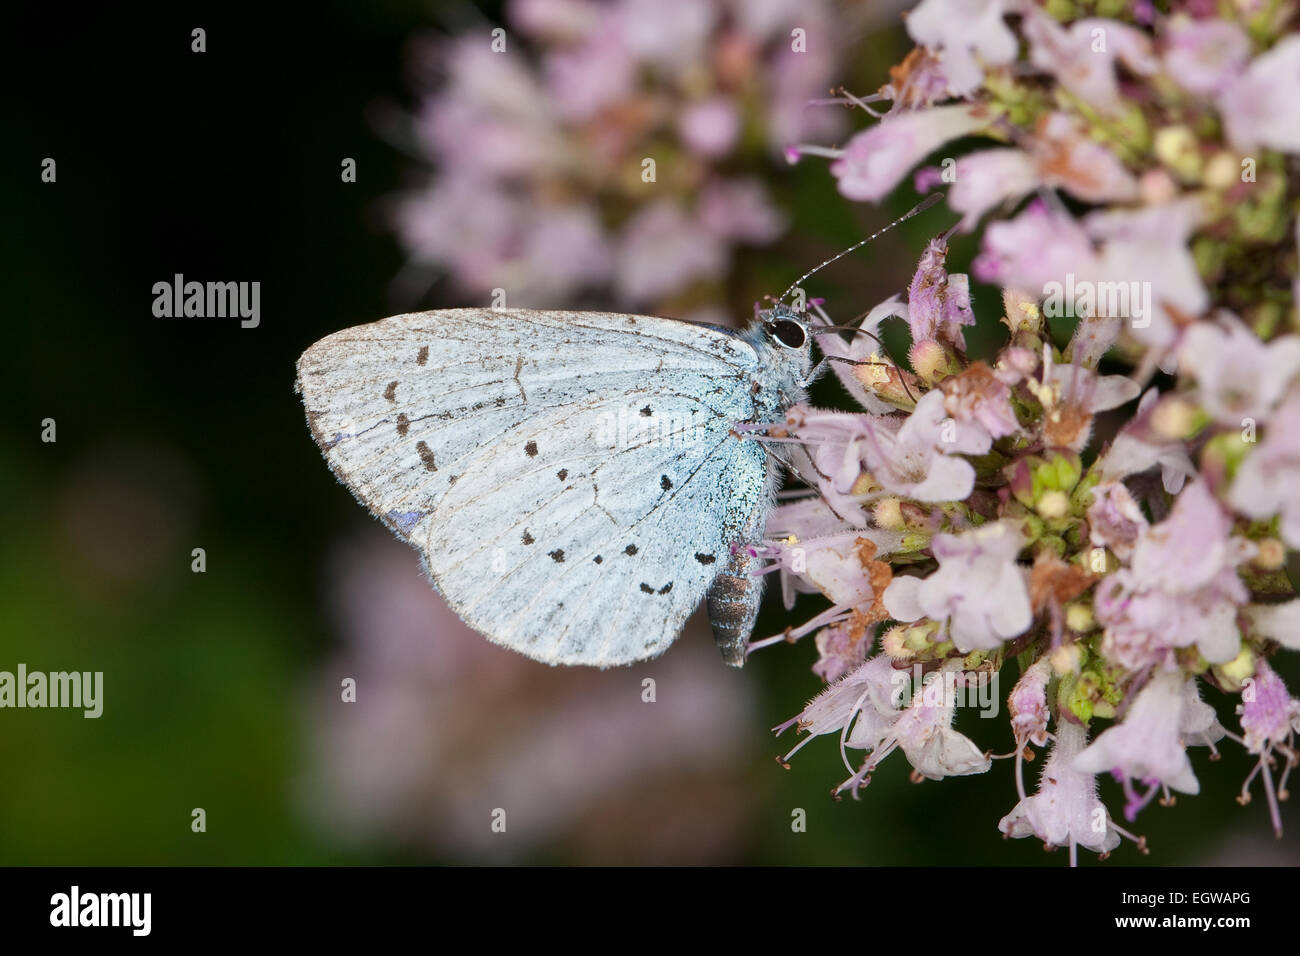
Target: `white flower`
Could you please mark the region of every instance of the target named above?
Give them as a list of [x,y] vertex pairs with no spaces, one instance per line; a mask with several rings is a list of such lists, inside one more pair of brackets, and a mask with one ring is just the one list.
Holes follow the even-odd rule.
[[[1157,466],[1160,467],[1163,486],[1169,494],[1178,494],[1188,476],[1196,475],[1196,470],[1182,442],[1164,441],[1127,426],[1117,436],[1103,456],[1100,467],[1100,475],[1103,481],[1117,481]],[[1153,388],[1144,393],[1132,420],[1140,423],[1158,399],[1159,392]]]
[[1116,77],[1115,59],[1119,58],[1133,73],[1150,74],[1156,67],[1149,40],[1143,32],[1113,20],[1092,18],[1077,20],[1067,28],[1034,7],[1025,17],[1023,29],[1031,44],[1031,60],[1034,65],[1055,77],[1061,86],[1100,111],[1113,114],[1122,111],[1124,104]]
[[1015,36],[1003,20],[1005,0],[924,0],[907,15],[906,26],[909,34],[917,43],[940,52],[940,61],[951,91],[954,95],[965,96],[979,86],[983,79],[983,71],[975,56],[990,66],[1006,65],[1015,59],[1018,47]]
[[1285,334],[1265,344],[1233,314],[1222,312],[1217,323],[1198,322],[1186,331],[1178,348],[1180,368],[1197,378],[1199,403],[1221,424],[1239,428],[1247,417],[1261,423],[1267,420],[1283,397],[1290,383],[1300,371],[1300,337]]
[[1223,121],[1227,140],[1236,149],[1247,152],[1261,146],[1286,152],[1300,152],[1300,36],[1292,35],[1280,41],[1269,51],[1251,62],[1243,74],[1218,97],[1217,105]]
[[939,534],[931,545],[940,567],[926,579],[910,576],[896,577],[884,594],[884,606],[897,621],[910,622],[924,617],[947,625],[947,632],[958,651],[989,650],[1024,632],[1032,622],[1032,612],[1023,572],[1016,560],[1024,540],[1015,522],[995,522],[960,535]]
[[1249,517],[1261,519],[1281,513],[1280,536],[1291,548],[1300,548],[1300,389],[1292,393],[1273,416],[1264,439],[1239,466],[1229,493],[1229,502],[1235,509]]
[[971,423],[961,423],[949,418],[945,409],[943,392],[937,389],[929,392],[919,400],[913,412],[893,435],[880,426],[872,430],[875,441],[864,444],[864,456],[874,476],[889,491],[907,495],[919,501],[953,501],[966,499],[973,488],[975,474],[972,466],[955,454],[986,454],[992,440],[984,429]]
[[1235,78],[1250,55],[1250,40],[1239,26],[1229,21],[1218,19],[1193,20],[1185,16],[1176,16],[1170,20],[1166,36],[1166,48],[1162,56],[1165,69],[1185,90],[1200,95],[1214,95],[1226,88]]
[[1099,300],[1104,290],[1129,291],[1127,323],[1134,336],[1147,345],[1160,348],[1172,343],[1177,325],[1172,310],[1185,317],[1199,317],[1209,305],[1209,297],[1189,247],[1189,240],[1199,223],[1203,212],[1197,199],[1187,199],[1147,206],[1137,210],[1110,210],[1091,213],[1082,220],[1090,236],[1104,244],[1091,279],[1097,284]]
[[[1134,778],[1149,784],[1160,784],[1192,795],[1199,792],[1199,786],[1186,752],[1182,729],[1187,702],[1186,677],[1178,671],[1158,671],[1136,697],[1122,723],[1107,729],[1074,760],[1074,769],[1093,774],[1112,772],[1127,781]],[[1136,802],[1130,797],[1131,818],[1151,794]]]
[[1244,608],[1254,634],[1276,641],[1291,650],[1300,650],[1300,598],[1278,604],[1268,605],[1250,605]]
[[901,713],[899,707],[902,697],[900,689],[909,675],[894,670],[887,655],[879,655],[866,661],[827,688],[810,701],[799,715],[776,729],[778,733],[792,725],[808,734],[782,760],[787,761],[813,737],[831,733],[852,734],[851,740],[873,740],[885,735]]
[[1069,846],[1072,851],[1077,844],[1099,853],[1109,852],[1120,843],[1120,835],[1096,793],[1095,774],[1079,770],[1075,762],[1086,741],[1086,730],[1081,726],[1068,720],[1057,724],[1054,744],[1043,770],[1037,793],[1023,800],[999,822],[999,829],[1010,838],[1034,836],[1051,846]]
[[978,117],[972,107],[952,105],[891,115],[872,127],[855,135],[837,155],[829,170],[837,179],[840,193],[851,200],[876,201],[888,194],[916,164],[944,143],[974,132],[988,123],[987,117]]
[[960,661],[949,661],[938,671],[932,674],[914,694],[902,714],[881,733],[873,736],[855,731],[850,738],[849,745],[871,749],[871,756],[855,778],[869,774],[893,751],[901,748],[916,772],[929,779],[941,779],[947,776],[967,775],[986,772],[992,761],[967,737],[951,728],[956,708],[956,695],[950,692],[949,676],[960,670]]

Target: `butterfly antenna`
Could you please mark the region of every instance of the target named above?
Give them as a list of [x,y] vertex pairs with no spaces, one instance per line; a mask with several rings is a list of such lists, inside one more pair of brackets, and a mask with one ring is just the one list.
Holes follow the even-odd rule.
[[889,224],[832,257],[827,259],[801,276],[779,297],[778,301],[782,301],[805,280],[826,266],[861,247],[894,227],[926,210],[943,199],[944,194],[936,192],[927,197],[906,213]]

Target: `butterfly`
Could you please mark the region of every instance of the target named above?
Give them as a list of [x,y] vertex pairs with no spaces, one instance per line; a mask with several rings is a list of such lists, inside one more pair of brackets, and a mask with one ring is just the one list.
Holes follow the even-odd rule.
[[814,374],[808,314],[780,304],[759,313],[746,331],[643,315],[511,309],[454,309],[405,314],[334,333],[311,346],[297,362],[297,383],[312,434],[337,478],[388,528],[419,551],[429,579],[463,621],[493,641],[545,663],[605,667],[650,659],[666,650],[702,599],[725,662],[740,667],[759,606],[762,579],[751,574],[787,457],[736,428],[781,424],[789,407],[803,401]]
[[[296,389],[304,401],[310,430],[336,477],[388,528],[419,551],[426,575],[462,620],[493,641],[547,664],[607,667],[649,659],[666,651],[702,599],[724,661],[742,667],[763,590],[756,553],[786,467],[797,475],[798,445],[764,443],[755,435],[781,423],[830,361],[870,366],[833,347],[815,367],[810,346],[814,335],[845,331],[877,336],[864,327],[813,325],[806,310],[783,304],[804,279],[942,200],[936,192],[888,225],[805,272],[743,331],[667,318],[595,312],[468,308],[404,314],[334,333],[311,346],[298,360]],[[873,400],[851,377],[840,378],[871,409]]]

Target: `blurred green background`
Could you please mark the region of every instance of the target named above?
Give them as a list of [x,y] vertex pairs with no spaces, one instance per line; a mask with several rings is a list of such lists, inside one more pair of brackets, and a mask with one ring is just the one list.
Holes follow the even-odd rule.
[[[1033,840],[1003,841],[995,824],[1016,802],[1009,760],[982,777],[912,784],[901,754],[887,762],[861,801],[829,799],[845,772],[831,738],[809,744],[785,772],[772,759],[795,742],[769,733],[819,690],[811,641],[761,652],[741,674],[723,669],[705,634],[690,632],[662,661],[617,672],[567,674],[473,643],[433,607],[412,552],[389,540],[326,471],[292,389],[295,358],[321,335],[398,311],[388,292],[404,258],[383,224],[383,201],[408,178],[412,162],[375,134],[376,115],[411,104],[405,54],[413,35],[462,23],[469,9],[392,0],[291,8],[211,6],[78,10],[75,26],[38,13],[11,14],[10,38],[22,46],[3,156],[6,332],[0,556],[0,669],[104,671],[104,716],[89,721],[76,711],[0,710],[0,864],[247,864],[551,862],[692,862],[782,864],[1065,864]],[[1232,799],[1251,762],[1231,743],[1217,764],[1195,753],[1202,795],[1145,811],[1136,827],[1152,845],[1148,859],[1124,845],[1112,861],[1125,864],[1297,863],[1296,838],[1273,842],[1262,799],[1242,810]],[[841,201],[823,163],[808,161],[778,173],[795,224],[784,241],[741,258],[730,286],[736,312],[909,207],[911,190],[883,209]],[[845,318],[904,288],[925,241],[952,221],[937,209],[824,272],[809,288]],[[155,320],[150,287],[173,276],[262,282],[262,325],[243,330],[235,320]],[[844,82],[873,90],[910,46],[900,29],[861,36]],[[963,715],[961,727],[983,746],[1011,750],[1007,724]],[[790,616],[769,600],[757,633],[774,633],[820,609],[805,597]],[[976,287],[981,323],[996,329],[997,295]],[[953,271],[967,268],[974,240],[953,242]],[[490,812],[507,802],[509,831],[490,836]],[[339,701],[340,679],[358,675],[358,703]],[[358,183],[340,183],[341,157],[357,159]],[[192,27],[207,29],[208,53],[190,54]],[[642,677],[657,677],[658,702],[640,703]],[[57,159],[57,184],[40,183],[40,161]],[[466,304],[437,287],[424,306]],[[842,405],[837,384],[825,383],[814,399]],[[807,810],[807,833],[791,832],[792,809]],[[39,440],[44,418],[57,421],[57,443]],[[194,547],[206,549],[207,572],[190,571]],[[207,811],[207,832],[191,831],[193,808]],[[398,648],[388,630],[415,635]]]

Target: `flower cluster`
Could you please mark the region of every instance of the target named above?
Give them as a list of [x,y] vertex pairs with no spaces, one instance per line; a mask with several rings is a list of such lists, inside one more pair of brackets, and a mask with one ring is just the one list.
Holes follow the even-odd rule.
[[[919,779],[988,771],[993,755],[953,728],[953,695],[921,692],[940,676],[1019,673],[1007,700],[1018,797],[998,825],[1004,835],[1106,854],[1131,835],[1098,798],[1098,774],[1119,781],[1127,824],[1154,798],[1199,792],[1193,751],[1230,739],[1258,759],[1240,794],[1244,804],[1259,780],[1277,834],[1300,723],[1300,705],[1269,662],[1284,648],[1300,649],[1300,605],[1285,570],[1288,550],[1300,548],[1300,353],[1296,216],[1300,203],[1300,50],[1295,3],[1090,3],[1083,0],[923,0],[905,19],[916,46],[875,96],[848,97],[875,120],[838,149],[802,144],[789,157],[825,156],[846,200],[879,201],[912,174],[917,190],[943,189],[961,232],[980,232],[973,278],[1001,289],[1003,344],[979,359],[964,340],[975,320],[969,277],[946,271],[947,236],[930,243],[906,292],[870,311],[852,340],[822,334],[841,380],[866,410],[849,414],[794,407],[782,432],[805,451],[817,497],[785,503],[770,520],[765,555],[793,592],[821,591],[835,606],[789,637],[815,632],[825,690],[784,728],[838,735],[851,776],[838,788],[856,796],[885,757],[900,749]],[[876,331],[892,317],[905,319],[912,343],[905,363],[885,355]],[[1223,726],[1203,695],[1238,698],[1239,731]],[[1037,748],[1050,748],[1036,790],[1026,790],[1023,767]],[[857,589],[844,596],[845,560],[858,561]],[[964,148],[928,167],[920,165],[960,138]]]
[[767,244],[784,232],[788,223],[759,175],[781,165],[782,146],[804,137],[834,135],[843,118],[833,111],[808,108],[809,98],[824,94],[837,69],[838,33],[828,0],[614,0],[515,0],[507,5],[507,28],[478,30],[434,41],[418,60],[436,65],[433,91],[423,98],[412,123],[418,152],[436,167],[427,187],[409,193],[396,204],[394,226],[413,263],[408,275],[445,271],[463,294],[512,306],[555,307],[588,298],[625,307],[720,319],[721,289],[737,246]]

